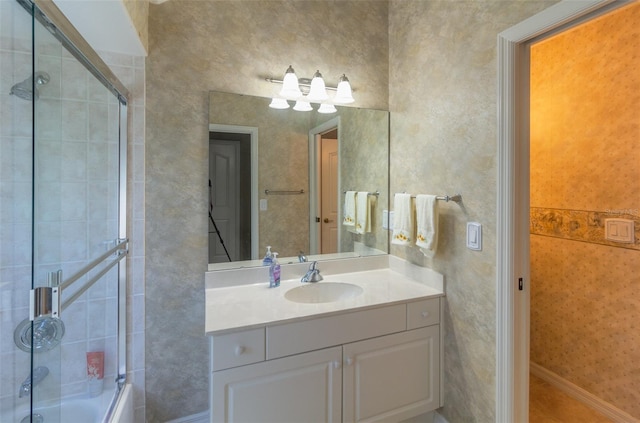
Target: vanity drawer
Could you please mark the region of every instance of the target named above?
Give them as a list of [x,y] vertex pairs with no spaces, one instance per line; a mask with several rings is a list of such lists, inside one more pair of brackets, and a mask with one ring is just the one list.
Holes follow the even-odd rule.
[[215,371],[258,362],[265,360],[265,328],[250,330],[220,335],[213,335],[211,341],[211,358],[212,362],[211,369]]
[[267,359],[277,358],[369,338],[375,337],[406,330],[406,304],[395,305],[341,314],[267,327]]
[[440,298],[434,298],[422,301],[407,303],[407,330],[433,325],[439,323],[440,317]]

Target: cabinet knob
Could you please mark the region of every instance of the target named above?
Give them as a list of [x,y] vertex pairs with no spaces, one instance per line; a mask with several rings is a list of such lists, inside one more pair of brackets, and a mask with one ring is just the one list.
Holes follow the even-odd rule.
[[236,356],[239,356],[245,352],[245,347],[241,346],[236,346],[234,352]]
[[347,357],[345,360],[345,364],[348,366],[352,365],[353,363],[353,359],[351,357]]
[[336,360],[334,361],[333,362],[333,367],[336,369],[340,368],[341,363],[339,362],[341,361]]
[[424,310],[421,314],[423,318],[427,318],[429,316],[429,312],[425,311]]

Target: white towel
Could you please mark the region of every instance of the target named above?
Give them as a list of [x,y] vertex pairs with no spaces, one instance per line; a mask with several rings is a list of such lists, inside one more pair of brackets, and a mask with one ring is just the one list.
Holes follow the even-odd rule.
[[413,223],[411,205],[411,194],[395,194],[394,201],[394,213],[393,226],[392,243],[399,245],[408,245],[411,243],[413,235]]
[[433,257],[436,253],[438,242],[438,202],[435,195],[416,195],[416,219],[417,227],[416,244],[426,257]]
[[355,229],[357,234],[363,234],[371,231],[371,205],[369,193],[366,191],[358,192],[356,196],[356,220]]
[[347,229],[350,231],[355,231],[356,213],[356,191],[347,191],[345,195],[344,206],[344,214],[343,225],[348,227]]

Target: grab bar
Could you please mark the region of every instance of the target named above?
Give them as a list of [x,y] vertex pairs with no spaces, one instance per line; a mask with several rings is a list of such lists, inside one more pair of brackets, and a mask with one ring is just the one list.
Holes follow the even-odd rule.
[[122,258],[126,257],[126,253],[121,250],[117,252],[118,257],[101,270],[100,272],[90,279],[77,291],[70,297],[64,301],[61,305],[61,311],[63,311],[92,286],[96,282],[100,279],[119,262]]
[[[60,294],[64,289],[68,289],[71,285],[105,260],[115,253],[117,253],[118,257],[114,262],[118,262],[121,258],[125,256],[128,251],[128,245],[129,240],[127,238],[116,240],[119,243],[99,257],[94,260],[78,271],[72,276],[59,284]],[[123,250],[125,254],[121,254]]]

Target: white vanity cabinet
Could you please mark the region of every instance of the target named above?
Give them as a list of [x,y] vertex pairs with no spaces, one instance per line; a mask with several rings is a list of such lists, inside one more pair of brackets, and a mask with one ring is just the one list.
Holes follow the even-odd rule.
[[252,329],[211,336],[210,414],[212,422],[272,422],[285,423],[402,421],[440,407],[440,297],[303,319]]

